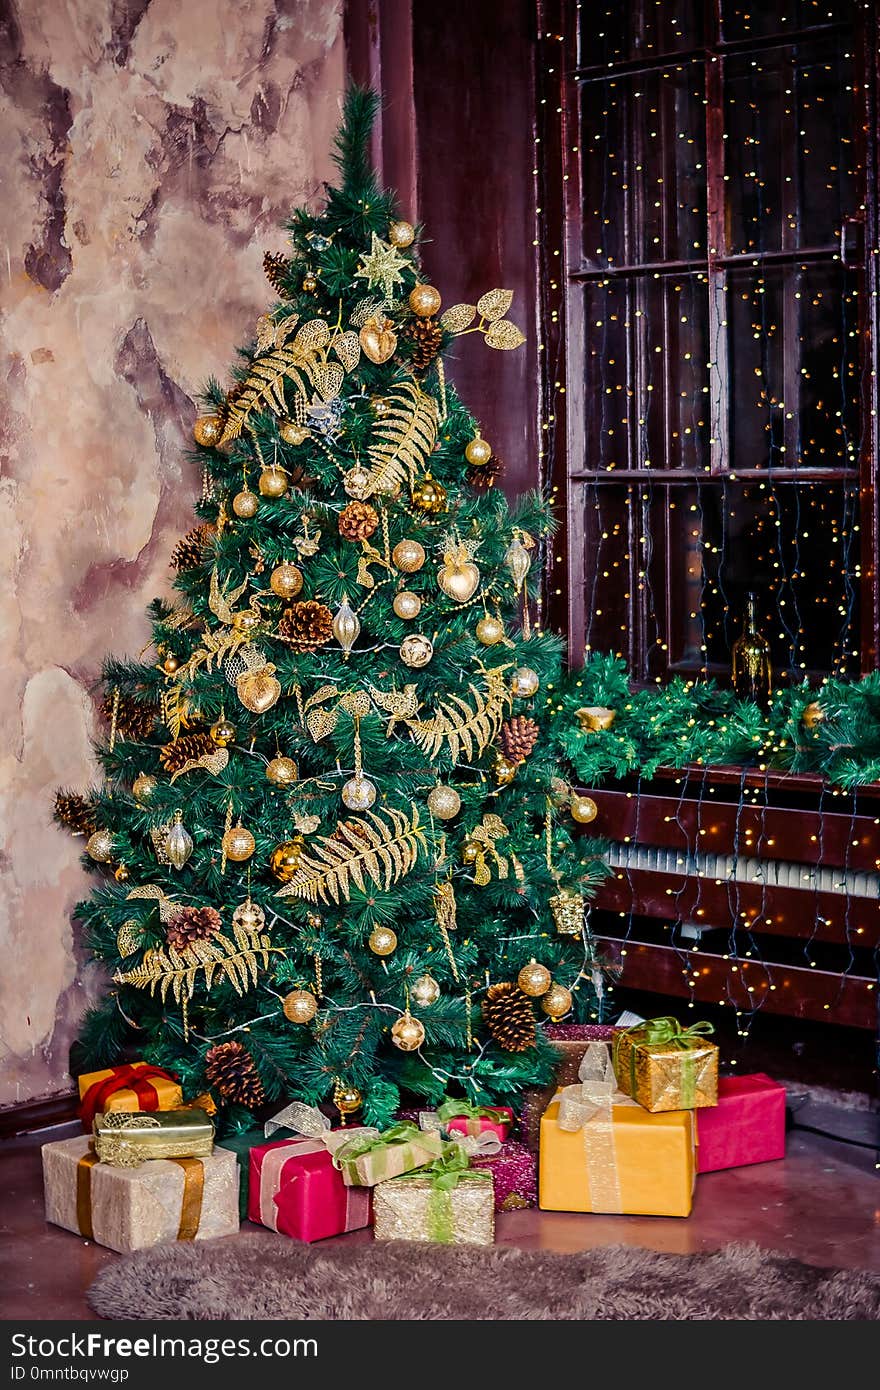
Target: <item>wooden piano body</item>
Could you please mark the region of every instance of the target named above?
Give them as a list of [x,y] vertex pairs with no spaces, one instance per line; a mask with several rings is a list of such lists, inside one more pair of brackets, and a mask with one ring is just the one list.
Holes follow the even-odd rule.
[[878,1021],[878,964],[880,940],[880,785],[858,790],[858,796],[839,793],[814,776],[765,774],[735,768],[693,768],[663,771],[650,783],[621,783],[589,791],[599,809],[590,831],[608,843],[613,873],[597,895],[591,923],[605,958],[620,968],[621,986],[730,1006],[746,1015],[757,1009],[875,1031]]

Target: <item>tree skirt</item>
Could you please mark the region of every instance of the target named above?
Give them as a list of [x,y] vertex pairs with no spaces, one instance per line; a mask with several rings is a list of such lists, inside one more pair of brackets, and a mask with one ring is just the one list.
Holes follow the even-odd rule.
[[750,1245],[732,1244],[716,1252],[681,1256],[624,1246],[598,1248],[567,1255],[501,1247],[473,1248],[398,1243],[359,1245],[306,1245],[283,1238],[268,1242],[263,1235],[245,1235],[202,1243],[167,1245],[137,1252],[105,1267],[88,1293],[92,1307],[104,1318],[119,1319],[486,1320],[630,1320],[634,1319],[875,1320],[880,1316],[880,1275],[858,1271],[822,1269]]

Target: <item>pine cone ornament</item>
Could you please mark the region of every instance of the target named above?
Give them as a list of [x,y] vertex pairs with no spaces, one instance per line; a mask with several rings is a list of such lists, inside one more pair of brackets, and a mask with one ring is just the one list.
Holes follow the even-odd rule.
[[443,330],[435,317],[427,318],[416,318],[409,328],[408,335],[413,343],[412,364],[416,371],[425,371],[436,358],[442,344]]
[[209,1083],[226,1100],[252,1109],[265,1101],[265,1093],[258,1073],[252,1058],[243,1045],[239,1041],[231,1040],[213,1046],[206,1054],[206,1076]]
[[349,503],[340,514],[338,521],[339,533],[345,538],[351,541],[364,541],[370,538],[377,529],[379,522],[378,514],[372,506],[367,503],[355,500]]
[[510,1052],[523,1052],[535,1045],[536,1025],[531,1000],[515,983],[503,982],[490,986],[482,1006],[483,1019],[488,1031],[500,1048]]
[[293,263],[281,253],[265,252],[263,259],[263,268],[267,279],[279,298],[290,300],[291,296],[285,285],[286,278]]
[[219,913],[212,907],[184,907],[171,918],[166,929],[166,938],[169,945],[179,951],[200,941],[208,940],[222,928],[222,920]]
[[165,771],[172,775],[181,769],[189,760],[197,760],[207,754],[217,752],[217,746],[208,733],[199,732],[190,734],[184,734],[160,750],[160,761]]
[[216,533],[216,526],[211,523],[206,523],[191,530],[178,541],[171,554],[171,565],[180,573],[197,567],[203,562],[205,546]]
[[503,472],[503,463],[494,453],[487,464],[478,466],[469,466],[466,470],[466,482],[476,491],[486,491],[492,488]]
[[332,636],[332,614],[326,606],[314,600],[305,600],[293,604],[285,610],[284,614],[278,625],[278,634],[287,639],[298,651],[314,651],[329,641]]
[[519,764],[526,760],[533,750],[539,736],[539,727],[534,720],[526,716],[517,715],[503,723],[500,736],[500,744],[503,755],[509,763]]
[[[155,705],[147,702],[142,703],[129,696],[120,694],[116,710],[116,736],[123,740],[135,742],[145,741],[153,731],[158,711]],[[101,705],[101,715],[108,724],[112,724],[114,705],[114,694],[111,690],[104,698]]]
[[75,835],[89,836],[96,830],[96,817],[94,808],[91,802],[78,793],[60,790],[56,793],[54,809],[54,819]]

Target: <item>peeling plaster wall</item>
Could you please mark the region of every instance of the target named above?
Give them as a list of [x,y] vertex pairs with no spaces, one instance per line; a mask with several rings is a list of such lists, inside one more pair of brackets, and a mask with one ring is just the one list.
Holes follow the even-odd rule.
[[0,0],[0,573],[0,648],[4,668],[0,694],[0,1106],[67,1088],[67,1055],[81,1011],[102,985],[78,951],[69,911],[87,885],[78,863],[81,846],[51,824],[52,793],[58,784],[87,786],[95,775],[89,744],[97,728],[90,690],[106,651],[137,655],[147,638],[146,603],[168,587],[170,547],[190,523],[197,482],[185,460],[195,392],[210,374],[222,378],[269,295],[260,265],[264,250],[285,247],[279,224],[291,204],[316,196],[330,172],[329,151],[345,74],[340,0]]

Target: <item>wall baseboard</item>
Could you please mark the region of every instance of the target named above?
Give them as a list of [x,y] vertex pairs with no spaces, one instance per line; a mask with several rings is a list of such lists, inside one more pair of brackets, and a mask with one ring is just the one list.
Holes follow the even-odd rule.
[[0,1141],[70,1122],[77,1117],[78,1099],[75,1092],[71,1091],[43,1099],[25,1102],[0,1109]]

